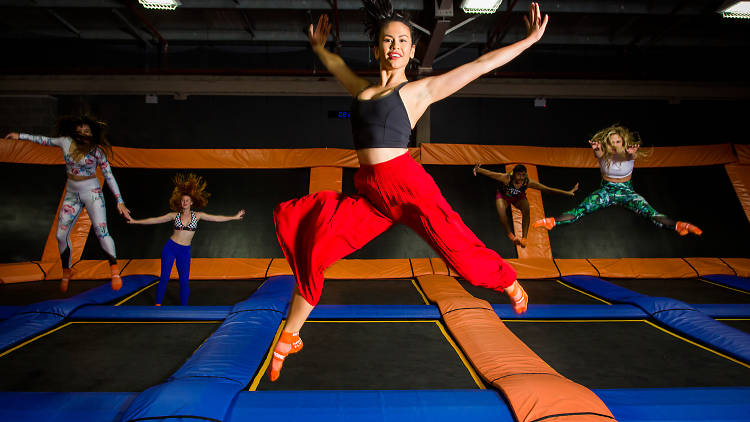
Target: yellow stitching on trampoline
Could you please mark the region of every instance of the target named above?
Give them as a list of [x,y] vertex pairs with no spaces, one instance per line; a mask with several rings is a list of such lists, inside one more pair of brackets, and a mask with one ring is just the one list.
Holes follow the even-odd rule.
[[119,306],[129,300],[133,297],[139,294],[145,290],[149,288],[158,283],[158,280],[151,283],[137,291],[128,296],[121,301],[115,304],[115,306]]
[[414,286],[422,298],[425,303],[425,304],[429,305],[430,304],[426,296],[423,292],[421,288],[416,281],[416,279],[412,278],[411,281]]
[[646,320],[643,321],[648,324],[664,332],[682,340],[705,350],[727,359],[731,361],[741,365],[747,368],[750,368],[750,365],[726,355],[722,353],[688,339],[670,331],[651,322]]
[[608,305],[612,305],[613,304],[603,299],[588,293],[584,291],[574,287],[558,279],[554,280],[564,286],[578,292],[595,299],[600,301]]
[[698,278],[698,280],[706,283],[721,287],[727,289],[735,291],[741,293],[750,295],[750,292],[748,292],[728,286],[700,278]]
[[28,344],[36,340],[48,335],[65,327],[71,324],[69,321],[68,323],[56,328],[36,336],[0,354],[0,358]]
[[444,327],[439,320],[434,320],[435,323],[453,348],[466,368],[477,385],[481,389],[487,389],[474,369],[468,361],[464,354],[458,346],[453,340],[447,332]]
[[272,357],[275,345],[279,338],[286,323],[286,320],[282,320],[279,326],[271,344],[268,351],[267,355],[260,368],[260,369],[253,380],[248,389],[248,391],[255,391],[257,388],[262,378],[265,374],[267,369],[270,364]]

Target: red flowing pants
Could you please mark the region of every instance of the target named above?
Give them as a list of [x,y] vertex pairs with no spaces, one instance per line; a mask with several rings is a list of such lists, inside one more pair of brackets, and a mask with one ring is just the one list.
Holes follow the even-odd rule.
[[375,165],[362,165],[355,175],[355,186],[360,196],[349,196],[333,191],[323,191],[279,204],[274,210],[276,232],[281,248],[295,275],[300,293],[312,305],[317,305],[321,295],[324,281],[324,270],[336,261],[359,249],[396,223],[402,223],[410,227],[424,239],[464,278],[472,284],[501,291],[515,281],[517,272],[494,251],[486,247],[470,230],[443,197],[434,181],[425,170],[407,153],[389,161]]

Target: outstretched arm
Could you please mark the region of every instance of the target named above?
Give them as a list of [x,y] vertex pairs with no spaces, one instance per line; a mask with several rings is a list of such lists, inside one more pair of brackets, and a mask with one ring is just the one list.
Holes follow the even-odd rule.
[[174,220],[177,214],[176,212],[172,212],[158,217],[154,217],[138,220],[130,218],[128,221],[129,224],[138,224],[147,225],[158,224],[168,222]]
[[494,172],[481,168],[481,164],[477,163],[473,170],[473,175],[481,174],[503,183],[508,184],[510,181],[510,176],[506,173]]
[[196,214],[199,218],[207,221],[216,222],[224,222],[234,220],[239,220],[243,218],[245,213],[245,209],[239,211],[233,216],[227,216],[213,215],[202,212],[197,212]]
[[125,205],[123,200],[117,183],[112,172],[111,167],[104,152],[101,148],[97,148],[94,154],[97,160],[105,180],[111,191],[116,199],[118,212],[125,217],[127,221],[131,220],[129,210]]
[[538,182],[532,179],[529,179],[529,183],[528,187],[530,188],[537,189],[543,192],[554,193],[566,195],[570,196],[574,196],[579,187],[579,183],[577,183],[572,189],[568,190],[563,190],[549,187]]
[[638,152],[640,146],[637,144],[633,144],[635,145],[630,145],[626,148],[627,156],[629,160],[635,160],[637,157],[637,150]]
[[530,8],[528,17],[524,16],[527,29],[527,37],[515,43],[485,54],[473,61],[463,65],[443,74],[422,79],[424,91],[421,96],[427,102],[426,106],[449,96],[484,74],[502,66],[512,60],[539,40],[544,33],[548,22],[547,14],[542,18],[538,3],[532,2]]
[[356,75],[346,64],[340,56],[325,49],[325,44],[331,28],[327,15],[321,15],[315,29],[311,23],[308,31],[309,39],[312,49],[316,54],[324,65],[344,87],[352,96],[356,96],[365,88],[370,85],[368,81]]
[[24,140],[33,142],[41,145],[50,146],[60,146],[63,137],[53,138],[37,135],[33,135],[22,133],[11,132],[6,135],[4,139],[9,140]]
[[601,147],[601,143],[597,141],[590,140],[589,143],[592,149],[594,154],[597,159],[601,158],[604,154],[604,153]]

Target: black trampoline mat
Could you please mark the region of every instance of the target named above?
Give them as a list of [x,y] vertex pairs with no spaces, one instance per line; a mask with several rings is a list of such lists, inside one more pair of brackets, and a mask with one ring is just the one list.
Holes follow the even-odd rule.
[[[606,304],[604,302],[568,287],[555,280],[547,279],[549,280],[518,280],[528,294],[530,304]],[[491,289],[475,286],[462,279],[458,279],[459,283],[472,295],[477,298],[485,300],[492,304],[510,304],[509,300],[506,294]]]
[[679,300],[689,304],[750,304],[750,294],[727,288],[695,278],[690,279],[605,279],[609,282],[645,295],[659,297],[667,297]]
[[74,323],[28,344],[0,358],[0,391],[53,392],[139,392],[167,380],[220,324],[220,322],[197,323]]
[[411,279],[399,279],[365,280],[358,279],[338,280],[326,280],[319,304],[352,305],[425,305],[425,302]]
[[5,284],[0,284],[0,306],[12,305],[17,306],[27,305],[48,300],[68,298],[105,284],[109,284],[111,280],[70,280],[67,292],[64,293],[60,291],[60,280],[44,280],[42,281]]
[[750,334],[750,318],[746,319],[717,319],[721,322],[731,327],[742,331]]
[[272,383],[265,374],[258,386],[257,390],[349,390],[378,389],[394,390],[403,389],[475,389],[479,388],[457,353],[442,333],[435,321],[383,322],[330,322],[308,321],[300,333],[305,345],[301,352],[291,355],[286,359],[280,378]]
[[589,388],[635,388],[722,387],[750,386],[750,369],[740,364],[669,334],[643,321],[605,321],[547,322],[528,321],[524,322],[506,320],[505,324],[536,353],[562,375]]
[[[222,306],[233,305],[247,299],[256,291],[263,281],[255,279],[249,280],[190,280],[189,285],[188,306]],[[127,300],[122,305],[148,306],[155,305],[156,289],[157,284],[154,285]],[[178,280],[170,280],[162,304],[164,306],[181,305],[179,296],[180,290]]]

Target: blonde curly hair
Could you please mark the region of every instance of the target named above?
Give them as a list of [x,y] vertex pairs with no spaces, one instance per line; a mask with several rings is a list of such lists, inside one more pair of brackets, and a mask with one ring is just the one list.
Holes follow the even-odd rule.
[[[623,148],[626,149],[631,146],[636,145],[640,147],[642,145],[642,141],[638,132],[632,131],[625,127],[618,124],[614,124],[595,133],[589,141],[591,143],[599,143],[604,154],[602,158],[606,160],[607,163],[611,162],[613,156],[617,154],[617,152],[609,142],[611,135],[618,134],[623,140]],[[650,155],[650,153],[639,148],[636,152],[636,158],[641,158]]]
[[169,202],[170,208],[174,211],[179,211],[182,209],[181,204],[181,198],[186,195],[191,197],[193,203],[192,208],[201,208],[206,206],[211,193],[205,191],[207,184],[201,177],[189,172],[189,174],[178,174],[173,178],[174,188]]

